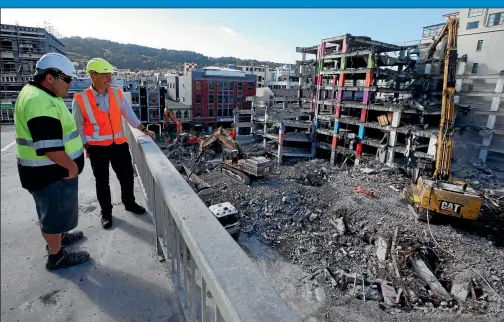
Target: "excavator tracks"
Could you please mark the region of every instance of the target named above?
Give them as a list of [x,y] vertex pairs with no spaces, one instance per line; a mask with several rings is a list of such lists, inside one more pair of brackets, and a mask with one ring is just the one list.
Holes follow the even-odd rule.
[[250,185],[250,180],[249,176],[242,172],[229,166],[225,165],[221,165],[220,168],[221,172],[222,172],[231,177],[235,180],[242,183],[246,185]]

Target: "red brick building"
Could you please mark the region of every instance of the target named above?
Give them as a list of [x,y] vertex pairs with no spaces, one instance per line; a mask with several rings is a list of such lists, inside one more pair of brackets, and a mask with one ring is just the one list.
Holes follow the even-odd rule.
[[181,76],[179,82],[181,98],[181,102],[188,105],[192,105],[193,111],[193,125],[196,130],[207,130],[211,132],[220,126],[226,127],[230,127],[234,120],[233,109],[251,109],[251,103],[246,101],[247,96],[256,96],[257,76],[243,73],[242,71],[224,68],[211,67],[203,69],[190,71],[187,75]]

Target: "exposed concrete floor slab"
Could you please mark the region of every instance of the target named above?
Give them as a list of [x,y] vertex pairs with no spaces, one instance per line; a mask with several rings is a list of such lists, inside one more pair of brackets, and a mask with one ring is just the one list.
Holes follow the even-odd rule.
[[[15,157],[15,146],[1,152],[1,321],[169,321],[183,321],[183,316],[175,289],[165,267],[157,259],[154,243],[154,229],[150,215],[139,216],[126,212],[120,201],[120,186],[111,168],[111,188],[114,207],[114,227],[108,231],[101,228],[99,207],[95,193],[95,183],[88,158],[84,170],[79,179],[80,215],[78,228],[86,234],[84,240],[69,248],[87,250],[91,255],[91,261],[80,266],[49,272],[45,269],[46,256],[45,243],[40,234],[34,202],[30,194],[20,186]],[[2,147],[15,140],[12,126],[2,126]],[[145,200],[137,180],[135,186],[135,196],[140,204],[145,205]]]

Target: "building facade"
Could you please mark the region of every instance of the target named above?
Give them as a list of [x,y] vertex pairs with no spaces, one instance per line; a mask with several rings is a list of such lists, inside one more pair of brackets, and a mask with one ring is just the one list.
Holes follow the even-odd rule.
[[1,57],[0,64],[0,96],[2,111],[2,122],[13,122],[13,108],[18,95],[22,88],[34,75],[36,63],[41,56],[49,52],[56,52],[64,54],[64,44],[53,35],[42,28],[29,27],[25,26],[0,24],[0,53]]
[[166,84],[168,98],[169,98],[174,101],[180,101],[179,84],[179,75],[166,75],[167,81],[167,86]]
[[256,75],[257,77],[257,87],[259,88],[267,86],[266,82],[274,79],[273,76],[275,72],[275,69],[268,66],[262,66],[264,65],[258,66],[248,65],[240,65],[235,68],[236,69],[240,70],[243,72],[247,74]]
[[[501,52],[504,48],[504,9],[492,8],[471,8],[444,15],[445,19],[451,16],[457,16],[459,20],[457,39],[458,64],[455,101],[456,105],[456,131],[454,135],[454,160],[461,163],[478,158],[486,162],[487,166],[495,170],[504,171],[504,111],[503,107],[504,63]],[[443,63],[446,47],[446,37],[437,47],[434,56],[438,61],[426,65],[425,73],[433,75],[439,75],[437,83],[442,81]],[[428,45],[438,36],[446,22],[424,28],[422,43]],[[429,87],[436,84],[431,81]]]
[[251,109],[251,103],[247,101],[247,96],[254,96],[256,92],[256,75],[246,74],[238,70],[216,67],[208,67],[203,69],[193,70],[179,77],[179,83],[180,103],[187,105],[192,106],[192,118],[194,129],[211,132],[220,126],[229,127],[234,121],[234,110]]
[[192,107],[188,105],[183,104],[179,102],[175,102],[167,99],[165,101],[165,106],[169,108],[168,109],[174,113],[177,118],[182,124],[184,129],[188,129],[191,127],[192,119]]
[[459,27],[457,43],[457,48],[459,57],[465,55],[468,57],[467,66],[472,74],[483,75],[497,74],[504,69],[504,62],[503,58],[504,46],[504,8],[473,8],[471,9],[461,9],[458,14],[459,22]]

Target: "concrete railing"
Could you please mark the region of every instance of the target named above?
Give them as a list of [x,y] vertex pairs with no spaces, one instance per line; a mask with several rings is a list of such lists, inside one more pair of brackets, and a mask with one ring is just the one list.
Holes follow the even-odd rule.
[[295,322],[300,320],[270,285],[251,260],[217,220],[159,148],[153,140],[127,125],[127,135],[134,162],[146,194],[148,207],[153,215],[156,235],[155,241],[158,253],[171,271],[172,279],[177,291],[187,321],[256,321]]

